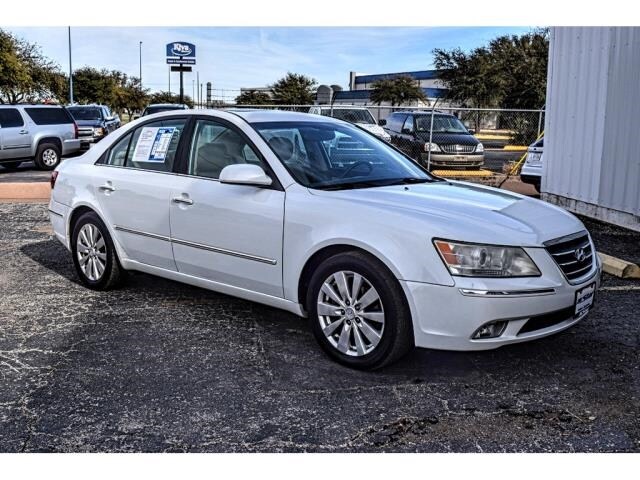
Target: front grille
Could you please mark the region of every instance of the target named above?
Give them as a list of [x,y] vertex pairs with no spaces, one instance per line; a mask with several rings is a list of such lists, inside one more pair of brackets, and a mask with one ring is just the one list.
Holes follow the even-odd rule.
[[78,127],[78,136],[81,137],[92,137],[93,135],[93,128],[91,127],[87,128],[87,127],[82,128],[81,126],[79,129]]
[[556,263],[562,271],[569,282],[571,282],[584,276],[590,272],[594,262],[594,252],[588,235],[585,231],[580,233],[546,242],[544,244],[547,250],[552,256]]
[[475,145],[460,145],[447,144],[443,145],[440,145],[441,150],[446,153],[454,154],[458,154],[473,153],[476,147]]
[[550,327],[574,318],[575,308],[573,306],[557,311],[532,317],[522,326],[517,335],[519,335],[539,330]]

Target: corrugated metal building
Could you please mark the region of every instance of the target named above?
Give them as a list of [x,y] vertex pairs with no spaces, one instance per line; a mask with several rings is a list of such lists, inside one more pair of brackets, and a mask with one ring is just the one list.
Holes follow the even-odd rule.
[[546,111],[544,157],[545,166],[542,182],[542,198],[574,212],[640,231],[640,28],[615,27],[609,28],[577,27],[557,27],[551,29]]

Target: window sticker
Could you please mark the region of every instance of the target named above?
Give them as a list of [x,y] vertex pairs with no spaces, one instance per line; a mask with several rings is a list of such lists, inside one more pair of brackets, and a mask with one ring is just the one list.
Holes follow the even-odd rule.
[[135,147],[133,158],[133,162],[157,162],[162,163],[165,161],[172,138],[176,130],[176,127],[143,127]]

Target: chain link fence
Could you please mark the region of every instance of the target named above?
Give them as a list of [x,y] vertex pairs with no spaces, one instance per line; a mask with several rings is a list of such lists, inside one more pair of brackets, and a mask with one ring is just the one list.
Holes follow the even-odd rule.
[[544,110],[486,109],[444,107],[400,107],[369,105],[334,105],[219,105],[212,108],[245,109],[268,109],[301,112],[314,112],[359,124],[391,143],[430,170],[442,170],[483,169],[505,174],[524,154],[528,146],[544,132]]

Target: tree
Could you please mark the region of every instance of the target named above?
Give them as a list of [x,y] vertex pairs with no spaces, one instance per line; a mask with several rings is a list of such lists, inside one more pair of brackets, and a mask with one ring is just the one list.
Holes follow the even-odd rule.
[[12,35],[0,28],[0,103],[16,104],[22,102],[36,102],[48,100],[60,101],[64,91],[64,77],[56,63],[43,56],[38,45],[29,43]]
[[86,66],[73,71],[74,101],[83,104],[94,103],[112,106],[115,100],[118,85],[122,78],[121,72],[113,71],[109,72],[106,68],[101,70]]
[[373,90],[371,93],[371,100],[375,103],[379,105],[383,102],[389,102],[393,106],[397,106],[418,101],[428,103],[428,99],[413,77],[404,75],[392,78],[379,80],[373,83]]
[[148,103],[148,89],[142,89],[140,83],[140,79],[136,77],[127,77],[125,74],[120,80],[119,84],[116,89],[114,101],[111,105],[113,109],[120,113],[126,112],[130,119],[135,112],[141,112]]
[[547,29],[539,29],[520,36],[502,36],[490,41],[488,46],[476,48],[468,54],[458,49],[448,51],[440,49],[434,49],[434,66],[439,72],[440,79],[445,83],[448,90],[446,98],[463,106],[483,108],[541,108],[545,102],[549,36]]
[[308,105],[313,103],[315,96],[314,89],[317,83],[314,79],[301,74],[297,74],[288,72],[286,76],[282,78],[272,85],[270,87],[272,91],[275,103],[283,105]]
[[273,101],[267,93],[260,91],[251,90],[242,92],[235,100],[236,104],[243,105],[265,105],[273,103]]
[[[149,103],[155,104],[156,103],[171,103],[175,104],[180,102],[179,95],[175,93],[166,91],[153,92],[149,97]],[[183,99],[183,103],[193,109],[194,104],[192,99],[188,95],[184,95]]]

